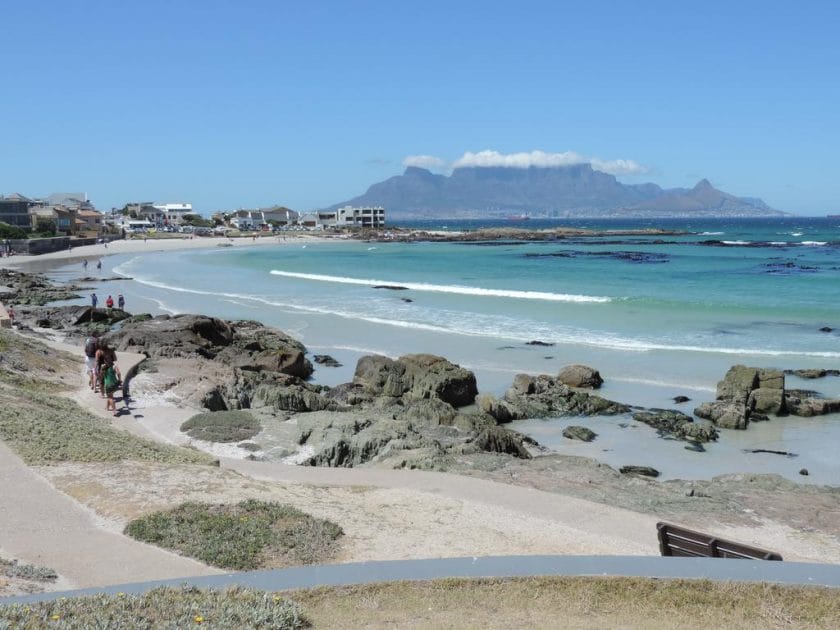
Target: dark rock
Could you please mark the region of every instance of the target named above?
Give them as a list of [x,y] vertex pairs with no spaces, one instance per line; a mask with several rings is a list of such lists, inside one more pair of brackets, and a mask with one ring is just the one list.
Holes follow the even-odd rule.
[[414,300],[410,298],[406,298],[402,297],[404,298],[400,298],[403,302],[408,303],[412,303]]
[[802,398],[794,395],[789,392],[785,399],[787,410],[793,415],[804,417],[810,417],[840,412],[840,399]]
[[807,468],[802,468],[801,470],[800,468],[799,474],[803,476],[808,476],[809,474],[809,472]]
[[591,430],[585,427],[576,425],[572,425],[565,428],[562,433],[563,436],[569,439],[573,439],[588,442],[593,441],[597,436],[597,434]]
[[840,376],[840,370],[832,369],[820,369],[814,368],[812,369],[785,370],[785,373],[797,376],[804,379],[816,379],[828,376]]
[[730,429],[746,429],[749,422],[750,411],[745,405],[722,401],[710,403],[703,403],[694,410],[694,415],[711,421],[719,427]]
[[771,454],[780,455],[788,457],[797,457],[798,455],[794,453],[786,451],[775,450],[769,449],[742,449],[742,452],[748,453],[763,454]]
[[396,361],[380,356],[371,355],[360,358],[352,382],[362,386],[373,395],[404,399],[406,401],[431,398],[438,398],[456,407],[472,404],[477,394],[476,380],[472,372],[454,364],[439,356],[424,354],[402,356]]
[[340,367],[343,365],[335,359],[329,355],[314,355],[313,359],[316,363],[330,367]]
[[562,383],[571,387],[595,389],[599,388],[603,382],[603,380],[598,371],[588,366],[575,364],[563,367],[558,373],[557,380]]
[[700,442],[694,441],[689,441],[689,443],[684,446],[685,449],[690,451],[702,453],[706,451],[706,450]]
[[529,341],[524,345],[537,346],[542,346],[547,347],[554,346],[555,344],[551,342],[546,342],[539,340],[531,340],[533,341]]
[[690,440],[694,442],[707,442],[717,440],[718,433],[713,426],[705,423],[695,423],[690,416],[675,410],[651,409],[650,410],[633,413],[633,419],[648,425],[664,433],[672,435],[679,439]]
[[509,454],[521,459],[530,459],[531,457],[523,443],[522,437],[517,434],[502,427],[497,426],[486,428],[475,438],[474,443],[483,451]]
[[378,289],[384,289],[388,290],[401,291],[408,290],[408,287],[396,285],[376,285],[371,288]]
[[754,411],[764,414],[782,415],[785,411],[785,402],[784,389],[780,387],[778,388],[760,387],[753,390],[748,397],[747,406]]
[[584,392],[574,390],[548,375],[531,376],[526,374],[520,374],[515,377],[513,384],[504,395],[507,409],[513,419],[546,417],[551,415],[570,416],[614,415],[628,412],[630,408],[626,405],[612,401]]
[[652,477],[654,478],[659,476],[660,472],[654,468],[647,466],[628,465],[626,466],[622,466],[619,471],[622,474],[628,474]]
[[500,423],[506,423],[515,420],[524,418],[524,416],[519,416],[520,411],[504,400],[499,400],[492,396],[485,394],[479,396],[476,400],[478,407],[484,412],[491,416]]
[[680,395],[673,398],[673,402],[676,404],[681,404],[687,402],[691,400],[688,396]]
[[825,327],[822,327],[818,330],[821,332],[829,333],[833,331],[833,328],[832,328],[828,326],[823,326]]
[[723,380],[718,383],[716,396],[717,400],[731,402],[746,405],[751,391],[759,386],[759,370],[741,365],[737,365],[730,368]]

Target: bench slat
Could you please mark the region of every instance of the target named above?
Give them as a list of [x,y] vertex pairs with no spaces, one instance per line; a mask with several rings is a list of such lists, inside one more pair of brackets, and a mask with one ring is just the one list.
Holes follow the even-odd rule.
[[780,554],[756,547],[718,538],[699,532],[666,523],[660,522],[657,526],[661,555],[666,556],[699,557],[713,557],[741,559],[783,560]]

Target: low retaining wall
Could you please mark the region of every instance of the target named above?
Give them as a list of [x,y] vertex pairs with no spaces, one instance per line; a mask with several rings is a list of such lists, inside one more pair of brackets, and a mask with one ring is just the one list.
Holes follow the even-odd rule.
[[77,238],[72,238],[67,236],[48,238],[24,239],[9,239],[8,242],[13,253],[18,254],[38,255],[60,251],[64,251],[78,246],[93,245],[100,241],[109,242],[122,239],[123,235],[110,235],[105,237]]

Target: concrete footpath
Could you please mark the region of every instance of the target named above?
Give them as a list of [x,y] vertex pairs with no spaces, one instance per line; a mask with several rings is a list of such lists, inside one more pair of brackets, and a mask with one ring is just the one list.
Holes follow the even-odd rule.
[[185,584],[199,587],[220,589],[237,586],[273,592],[317,587],[375,583],[401,580],[418,581],[447,578],[500,578],[542,576],[593,576],[644,577],[664,579],[703,579],[744,582],[760,582],[807,586],[840,587],[840,566],[820,564],[705,558],[646,557],[626,556],[489,556],[485,557],[411,560],[320,565],[277,570],[268,570],[175,580],[128,584],[58,593],[44,593],[0,599],[0,604],[27,603],[52,600],[58,597],[76,597],[101,593],[128,593],[139,595],[161,586],[179,587]]

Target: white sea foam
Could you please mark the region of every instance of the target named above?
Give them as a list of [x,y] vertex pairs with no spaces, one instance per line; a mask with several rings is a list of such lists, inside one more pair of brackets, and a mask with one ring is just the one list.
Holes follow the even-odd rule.
[[803,241],[802,240],[801,245],[806,246],[823,246],[827,245],[827,242],[823,241]]
[[553,328],[544,330],[510,326],[505,322],[488,323],[481,325],[473,315],[446,324],[388,318],[338,309],[333,306],[320,306],[286,303],[259,296],[206,291],[184,288],[135,277],[136,282],[164,289],[185,293],[255,301],[266,305],[298,312],[314,313],[397,328],[420,331],[476,337],[484,337],[524,342],[537,338],[547,342],[566,345],[579,345],[628,352],[670,351],[709,354],[767,356],[794,356],[827,359],[840,359],[840,352],[717,347],[711,346],[674,345],[650,342],[646,340],[621,337],[598,331]]
[[291,278],[345,284],[370,286],[375,285],[398,285],[410,290],[465,295],[498,297],[562,302],[573,302],[602,303],[612,301],[609,297],[551,293],[547,292],[498,289],[452,285],[439,285],[423,283],[401,282],[346,277],[272,270],[270,274]]
[[718,231],[710,231],[706,232],[701,232],[700,235],[703,236],[721,235],[725,233],[724,232]]
[[740,240],[724,240],[720,242],[726,245],[748,245],[752,243],[750,241]]

